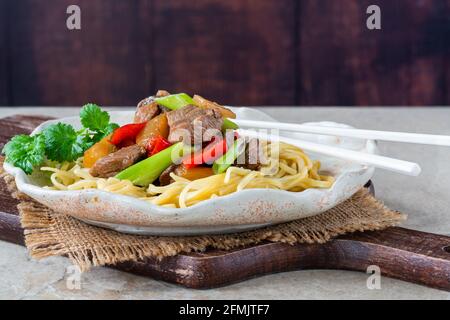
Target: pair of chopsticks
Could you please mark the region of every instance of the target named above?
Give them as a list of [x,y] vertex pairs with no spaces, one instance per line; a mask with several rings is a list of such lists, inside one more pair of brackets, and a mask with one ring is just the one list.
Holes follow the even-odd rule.
[[[289,123],[263,121],[245,120],[236,120],[234,121],[241,127],[271,129],[277,129],[281,131],[286,131],[344,137],[356,138],[370,140],[382,140],[386,141],[410,143],[444,146],[450,146],[450,136],[412,133],[381,131],[332,127],[319,126]],[[311,142],[302,140],[272,135],[249,130],[239,129],[240,134],[251,137],[275,141],[280,140],[308,151],[364,164],[412,176],[418,176],[421,171],[419,164],[393,158],[360,152]]]

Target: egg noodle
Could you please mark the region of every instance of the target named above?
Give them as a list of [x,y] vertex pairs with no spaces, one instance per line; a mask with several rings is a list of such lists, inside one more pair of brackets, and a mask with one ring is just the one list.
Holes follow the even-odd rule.
[[311,160],[300,148],[280,142],[274,142],[266,144],[264,150],[267,160],[258,171],[254,171],[232,166],[224,173],[211,176],[197,180],[191,181],[171,173],[174,182],[166,186],[151,185],[147,188],[133,185],[131,181],[112,178],[97,178],[90,175],[88,168],[82,168],[82,157],[74,163],[65,163],[52,167],[40,167],[41,171],[51,171],[51,186],[45,187],[54,190],[72,190],[97,189],[119,194],[136,197],[157,205],[175,208],[183,208],[191,206],[205,200],[226,195],[246,189],[267,188],[298,192],[311,188],[330,188],[334,181],[334,177],[319,174],[320,162]]

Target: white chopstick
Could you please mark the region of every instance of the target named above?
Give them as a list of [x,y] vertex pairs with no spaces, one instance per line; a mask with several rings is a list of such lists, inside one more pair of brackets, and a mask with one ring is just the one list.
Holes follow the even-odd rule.
[[233,119],[239,126],[256,128],[277,129],[287,131],[293,131],[307,133],[329,135],[365,139],[391,141],[398,142],[422,144],[445,146],[450,146],[450,136],[400,132],[381,131],[360,129],[342,128],[334,127],[318,126],[301,124],[277,122]]
[[416,163],[396,159],[377,155],[350,150],[326,145],[314,143],[307,141],[277,136],[278,135],[267,134],[249,130],[239,129],[238,134],[249,137],[272,141],[281,141],[298,147],[304,150],[321,154],[347,160],[356,162],[399,173],[411,176],[417,176],[420,174],[421,170],[420,166]]

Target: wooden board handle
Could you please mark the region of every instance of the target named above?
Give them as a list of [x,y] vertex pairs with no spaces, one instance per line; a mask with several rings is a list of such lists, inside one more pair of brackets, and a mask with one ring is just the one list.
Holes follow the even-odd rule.
[[335,258],[330,260],[334,268],[343,269],[365,271],[370,264],[379,266],[383,275],[436,288],[450,291],[450,237],[396,227],[380,231],[372,232],[356,233],[338,238],[327,246],[330,254]]
[[[251,278],[259,275],[292,270],[307,269],[330,269],[359,271],[366,272],[369,265],[377,265],[380,269],[382,275],[431,287],[450,291],[450,237],[395,227],[380,231],[356,233],[340,237],[325,244],[303,244],[291,245],[279,243],[266,243],[230,251],[211,250],[206,254],[189,254],[166,258],[161,261],[150,259],[142,262],[121,264],[115,267],[130,272],[180,284],[187,287],[199,289],[206,289],[221,286]],[[157,270],[176,270],[176,272],[161,273]]]

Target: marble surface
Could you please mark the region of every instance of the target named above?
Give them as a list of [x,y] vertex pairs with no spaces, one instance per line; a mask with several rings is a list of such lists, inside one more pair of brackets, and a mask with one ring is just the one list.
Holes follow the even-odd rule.
[[[265,276],[226,287],[210,290],[193,290],[105,268],[98,268],[80,276],[75,272],[67,259],[58,257],[37,261],[30,258],[24,248],[4,242],[0,242],[0,299],[392,299],[450,299],[450,293],[383,277],[381,281],[381,289],[369,290],[366,284],[369,275],[363,273],[327,270],[297,271]],[[410,216],[403,226],[429,232],[450,235],[450,213],[447,209],[450,205],[450,148],[410,145],[395,143],[379,143],[382,153],[395,157],[418,162],[422,165],[423,172],[420,177],[412,178],[377,170],[374,179],[377,196],[392,208],[406,213]],[[301,122],[323,120],[343,122],[360,128],[450,134],[450,108],[309,108],[270,107],[261,109],[282,121]],[[36,114],[58,116],[77,115],[79,108],[0,108],[0,117],[16,114]]]

